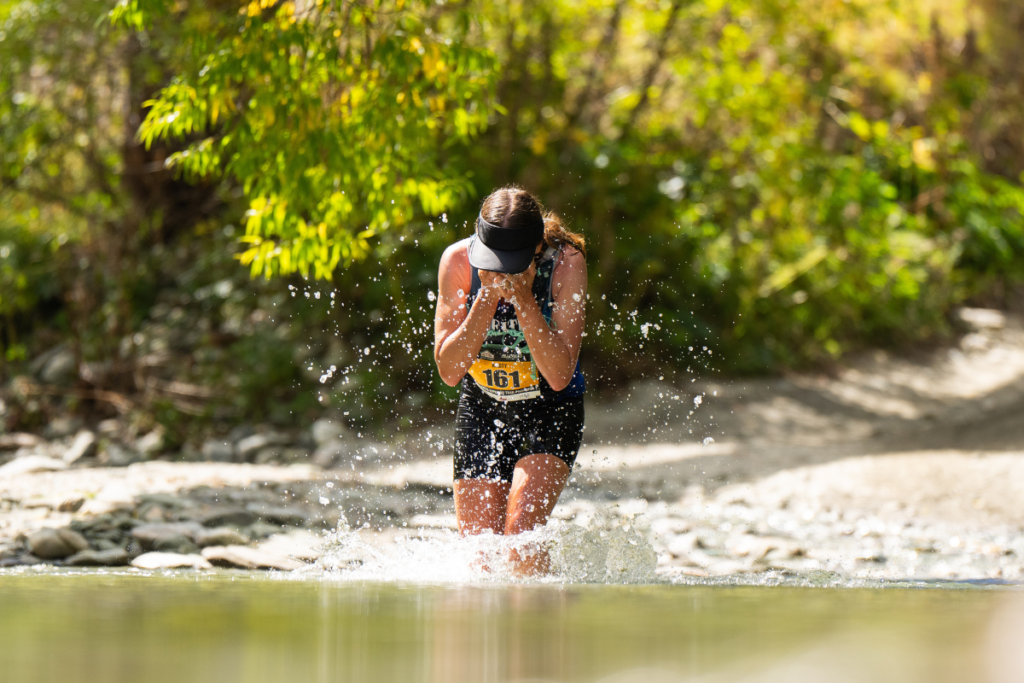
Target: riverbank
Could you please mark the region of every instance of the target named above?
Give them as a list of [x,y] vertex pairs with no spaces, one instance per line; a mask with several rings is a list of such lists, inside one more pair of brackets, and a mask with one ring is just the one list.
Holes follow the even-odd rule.
[[[832,375],[798,375],[755,382],[697,382],[681,387],[654,380],[637,384],[619,403],[589,406],[586,441],[571,483],[554,516],[568,523],[640,528],[658,554],[658,573],[666,578],[834,572],[846,577],[898,579],[1024,579],[1024,418],[1024,326],[1018,319],[987,311],[966,311],[964,321],[971,329],[957,345],[903,358],[872,352]],[[282,435],[249,432],[207,454],[228,460],[242,453],[269,464],[214,462],[101,462],[81,430],[46,441],[7,435],[8,442],[23,440],[0,467],[0,563],[9,566],[43,561],[75,565],[198,566],[297,568],[320,557],[316,536],[344,521],[372,547],[385,554],[400,538],[449,534],[452,528],[450,435],[434,429],[402,444],[369,444],[324,421],[286,444]]]

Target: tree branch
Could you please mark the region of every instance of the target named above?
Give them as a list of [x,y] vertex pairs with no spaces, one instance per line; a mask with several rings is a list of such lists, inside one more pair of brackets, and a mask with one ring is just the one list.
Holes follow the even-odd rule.
[[570,130],[576,125],[592,95],[596,85],[596,81],[599,73],[604,71],[615,44],[623,9],[625,5],[625,0],[618,0],[615,5],[594,59],[585,79],[584,87],[577,96],[574,106],[567,119],[565,130]]
[[659,36],[654,50],[655,56],[645,73],[641,82],[640,98],[635,106],[631,109],[628,117],[619,132],[618,140],[624,140],[631,131],[639,115],[649,103],[649,92],[655,80],[666,55],[668,42],[683,4],[683,0],[673,0],[667,16],[664,28]]

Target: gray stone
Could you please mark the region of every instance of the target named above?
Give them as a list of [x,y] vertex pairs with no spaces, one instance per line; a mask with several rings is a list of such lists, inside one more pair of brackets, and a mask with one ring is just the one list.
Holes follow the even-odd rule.
[[284,448],[280,454],[280,459],[283,464],[308,464],[311,460],[311,449],[299,447],[293,448]]
[[222,439],[212,439],[205,442],[202,447],[202,453],[205,460],[216,462],[232,462],[234,459],[234,448],[232,444]]
[[30,554],[25,554],[17,556],[0,558],[0,568],[8,567],[37,565],[42,563],[42,560]]
[[215,511],[207,514],[197,520],[203,527],[218,527],[227,525],[238,526],[249,526],[258,520],[258,515],[249,510],[237,508],[228,508]]
[[72,496],[59,502],[56,509],[60,512],[76,512],[83,506],[85,499],[79,496]]
[[199,546],[190,538],[184,535],[162,538],[153,543],[152,550],[157,551],[184,554],[193,554],[199,552]]
[[82,425],[82,419],[72,416],[59,416],[51,421],[44,429],[44,434],[47,439],[61,439],[73,435],[81,429]]
[[351,448],[348,443],[340,440],[332,440],[318,446],[312,457],[312,463],[326,469],[337,463],[340,460],[347,458],[351,452]]
[[202,556],[214,565],[252,569],[275,569],[285,571],[289,571],[303,567],[304,563],[255,549],[242,546],[209,546],[202,551]]
[[71,350],[63,348],[48,359],[39,374],[41,381],[47,384],[63,384],[71,381],[78,376],[77,362],[74,354]]
[[97,441],[96,435],[91,431],[86,429],[78,432],[71,444],[62,456],[64,463],[71,464],[82,458],[91,456],[95,453]]
[[165,508],[154,503],[145,503],[138,508],[137,512],[138,518],[146,523],[164,523],[172,520]]
[[322,418],[315,421],[311,427],[311,434],[315,442],[318,447],[334,441],[342,441],[344,436],[348,433],[346,426],[339,421],[326,418]]
[[69,566],[123,566],[129,564],[129,555],[123,548],[117,547],[98,550],[91,550],[87,549],[79,552],[69,557],[65,560],[65,564]]
[[38,378],[42,379],[46,368],[52,361],[62,355],[66,355],[70,352],[67,345],[61,344],[49,349],[39,355],[30,362],[27,369],[30,374]]
[[281,533],[281,527],[278,525],[274,525],[268,524],[262,521],[258,521],[248,526],[247,531],[251,539],[262,539],[277,534]]
[[304,448],[274,446],[270,446],[262,449],[256,453],[252,460],[254,464],[268,464],[272,463],[285,464],[305,463],[309,462],[309,450]]
[[113,540],[102,538],[96,538],[91,541],[92,544],[96,549],[101,551],[117,549],[123,549],[121,545]]
[[237,426],[231,429],[226,439],[229,443],[234,444],[246,438],[256,434],[255,428],[251,425],[246,424]]
[[184,542],[191,543],[201,528],[198,524],[191,522],[184,522],[180,523],[168,523],[146,524],[135,527],[130,534],[137,541],[142,548],[147,550],[176,547]]
[[213,565],[199,554],[183,554],[164,552],[150,552],[138,556],[131,561],[131,566],[144,569],[162,569],[183,568],[210,569]]
[[113,467],[126,467],[129,465],[142,460],[142,456],[137,452],[116,443],[108,443],[103,452],[101,459],[106,465]]
[[263,448],[256,452],[256,453],[252,460],[254,464],[262,465],[282,462],[282,448],[275,446],[271,446]]
[[242,461],[247,461],[258,451],[269,446],[277,446],[285,444],[289,442],[288,436],[274,432],[268,432],[261,434],[257,434],[245,438],[239,441],[235,446],[237,454]]
[[110,418],[102,421],[96,426],[100,434],[107,436],[112,436],[121,433],[124,427],[118,419],[114,418]]
[[57,529],[47,528],[38,531],[30,535],[27,540],[28,549],[32,555],[45,560],[62,559],[88,548],[89,544],[82,535],[70,529]]
[[230,527],[219,527],[211,529],[203,529],[198,532],[195,537],[195,541],[200,547],[215,546],[243,545],[247,543],[249,539],[239,531]]
[[290,507],[269,507],[255,504],[248,507],[249,510],[259,515],[260,519],[268,523],[286,526],[304,526],[308,523],[309,515],[306,511],[300,508]]

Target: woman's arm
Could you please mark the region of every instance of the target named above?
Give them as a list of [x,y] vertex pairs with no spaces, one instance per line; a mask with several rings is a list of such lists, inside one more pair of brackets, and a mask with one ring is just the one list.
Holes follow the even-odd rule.
[[[478,355],[496,309],[500,297],[494,286],[482,286],[467,315],[466,303],[471,284],[471,273],[465,241],[449,247],[442,256],[439,268],[439,289],[435,320],[435,342],[434,357],[443,381],[450,386],[454,386],[463,378]],[[485,276],[481,273],[482,285]]]
[[535,270],[532,265],[529,272],[508,278],[512,291],[502,295],[514,302],[518,318],[535,364],[552,389],[559,392],[568,385],[574,374],[584,328],[587,276],[585,259],[580,252],[568,248],[562,255],[553,272],[552,293],[554,330],[547,325],[532,293],[532,283]]

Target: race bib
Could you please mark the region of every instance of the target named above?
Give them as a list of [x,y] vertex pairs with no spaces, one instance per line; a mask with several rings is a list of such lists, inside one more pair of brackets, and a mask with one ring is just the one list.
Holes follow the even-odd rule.
[[537,398],[541,395],[539,380],[533,368],[533,364],[528,361],[497,361],[477,359],[469,369],[469,374],[485,394],[499,401],[513,401]]

